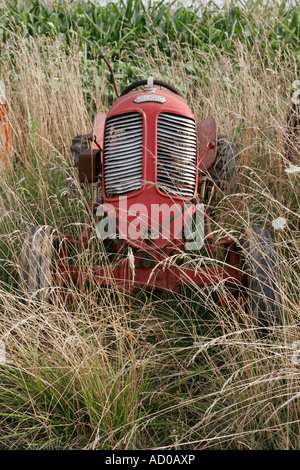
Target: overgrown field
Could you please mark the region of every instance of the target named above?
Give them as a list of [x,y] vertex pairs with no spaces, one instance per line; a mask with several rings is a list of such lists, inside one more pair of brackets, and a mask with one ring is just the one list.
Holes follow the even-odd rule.
[[[294,139],[292,162],[286,152],[286,118],[299,91],[300,35],[300,8],[291,2],[238,2],[222,8],[212,4],[190,8],[161,1],[146,5],[139,1],[121,1],[100,7],[91,2],[33,2],[0,0],[0,79],[6,83],[10,118],[13,156],[12,165],[0,171],[0,339],[6,350],[6,362],[0,365],[0,449],[278,449],[300,449],[300,335],[299,330],[300,246],[299,171],[284,171],[300,164],[299,149]],[[217,293],[227,294],[222,282],[216,287],[182,289],[179,295],[142,291],[137,294],[125,294],[116,287],[100,289],[92,283],[70,287],[73,303],[65,303],[58,287],[52,304],[23,303],[18,291],[18,271],[20,248],[30,227],[45,224],[55,227],[58,233],[77,233],[85,220],[85,192],[76,192],[68,182],[70,175],[69,147],[73,136],[90,132],[95,111],[107,111],[113,102],[114,94],[108,70],[96,57],[103,50],[111,62],[120,88],[150,75],[173,84],[183,93],[198,121],[215,115],[220,133],[234,137],[240,144],[241,174],[238,193],[228,196],[216,188],[207,208],[213,218],[213,229],[217,238],[230,234],[237,237],[241,229],[254,224],[268,228],[274,240],[279,264],[282,324],[274,327],[267,337],[259,336],[255,322],[242,306],[233,310],[219,305]],[[106,259],[100,241],[94,235],[91,249],[74,254],[74,262],[86,265]],[[185,254],[184,261],[200,267],[211,263],[211,255],[204,253],[202,257]],[[285,227],[276,231],[271,223],[280,217],[286,219]]]

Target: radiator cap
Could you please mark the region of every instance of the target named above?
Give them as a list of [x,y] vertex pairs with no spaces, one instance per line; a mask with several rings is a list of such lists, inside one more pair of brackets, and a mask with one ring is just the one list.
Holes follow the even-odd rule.
[[151,76],[150,75],[147,79],[147,84],[144,88],[143,91],[146,92],[155,92],[156,90],[156,89],[153,84],[153,77]]

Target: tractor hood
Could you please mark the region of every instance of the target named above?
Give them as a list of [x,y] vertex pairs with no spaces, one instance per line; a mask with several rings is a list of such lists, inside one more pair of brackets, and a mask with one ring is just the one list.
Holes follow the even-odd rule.
[[[167,200],[171,197],[180,200],[194,197],[196,188],[197,170],[197,130],[194,116],[187,104],[185,99],[171,92],[156,90],[155,92],[143,91],[132,92],[118,99],[109,112],[106,119],[103,146],[104,150],[103,161],[104,176],[103,180],[105,197],[111,199],[125,194],[129,197],[134,197],[143,192],[151,190],[151,198],[160,196]],[[192,172],[194,177],[189,178]]]
[[124,112],[129,112],[133,110],[147,110],[154,105],[157,112],[171,112],[181,114],[184,116],[188,116],[194,119],[194,116],[187,104],[187,101],[182,97],[166,90],[156,89],[153,91],[149,91],[146,89],[129,93],[118,98],[107,115],[108,118],[116,114],[119,114]]
[[[168,226],[168,233],[163,236],[159,233],[158,238],[162,240],[163,238],[176,239],[176,231],[181,231],[185,217],[179,217],[181,222],[173,223],[176,218],[184,212],[191,214],[196,210],[192,204],[183,212],[183,207],[197,196],[198,173],[197,168],[197,128],[194,116],[184,98],[171,92],[160,90],[151,91],[150,90],[132,92],[118,98],[106,117],[103,144],[102,166],[103,172],[103,200],[107,213],[112,212],[116,214],[119,232],[123,232],[121,225],[127,229],[130,224],[130,217],[139,219],[138,224],[143,225],[142,233],[147,235],[149,231],[158,230],[162,226]],[[128,233],[126,238],[134,238]]]

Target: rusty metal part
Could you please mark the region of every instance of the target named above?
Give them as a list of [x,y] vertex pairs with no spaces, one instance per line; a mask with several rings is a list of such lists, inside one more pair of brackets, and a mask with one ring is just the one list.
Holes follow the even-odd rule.
[[133,274],[130,263],[127,258],[109,269],[105,266],[93,266],[89,267],[66,264],[64,259],[60,259],[58,263],[58,270],[60,277],[65,283],[74,282],[94,282],[100,285],[114,285],[126,291],[138,291],[143,288],[152,289],[156,289],[163,292],[179,292],[181,285],[218,285],[222,282],[226,282],[227,285],[240,286],[240,272],[236,267],[228,266],[221,268],[216,267],[199,269],[187,268],[172,265],[167,269],[163,269],[158,263],[152,267],[139,267],[135,262],[135,269]]
[[204,200],[206,184],[206,179],[205,176],[202,180],[201,178],[200,187],[200,194],[199,192],[200,200],[202,201]]
[[156,262],[156,261],[153,255],[149,252],[142,250],[138,250],[135,254],[135,258],[137,267],[142,269],[145,268],[152,268],[155,266]]
[[102,149],[98,142],[97,141],[96,136],[92,134],[90,134],[89,137],[89,141],[93,143],[95,143],[96,147],[100,150],[102,150]]
[[101,153],[99,149],[85,149],[79,156],[78,168],[79,172],[79,183],[93,183],[97,181],[99,173],[101,172]]

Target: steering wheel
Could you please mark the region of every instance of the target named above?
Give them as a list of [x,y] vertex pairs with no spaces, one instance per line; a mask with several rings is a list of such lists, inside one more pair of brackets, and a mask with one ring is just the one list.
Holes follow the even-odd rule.
[[[146,85],[147,85],[147,80],[145,79],[143,80],[137,81],[128,86],[121,92],[120,96],[123,96],[128,93],[132,90],[141,86]],[[176,94],[182,97],[182,95],[177,89],[165,82],[158,80],[153,80],[153,84],[156,85],[166,88]]]

